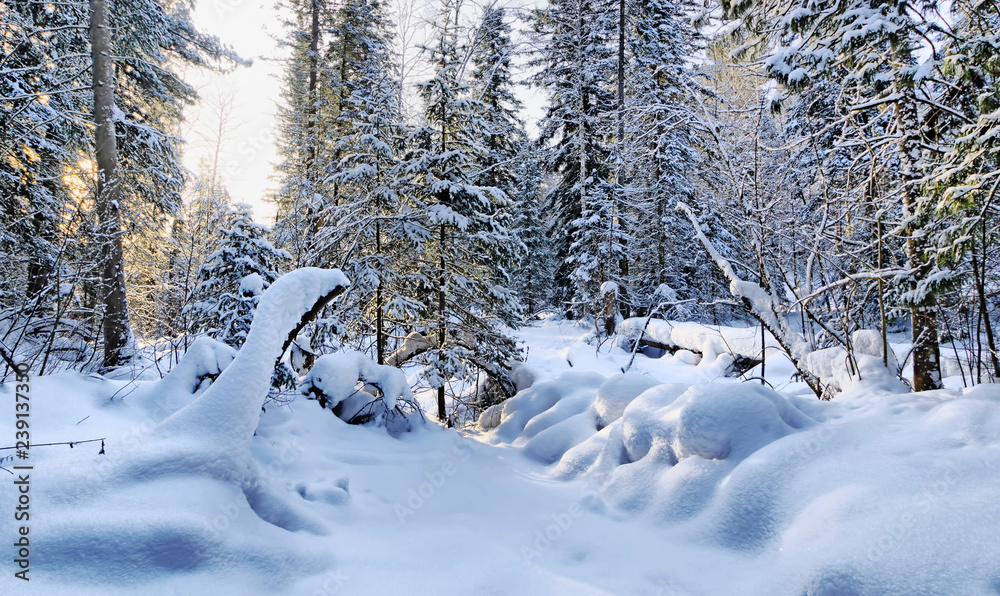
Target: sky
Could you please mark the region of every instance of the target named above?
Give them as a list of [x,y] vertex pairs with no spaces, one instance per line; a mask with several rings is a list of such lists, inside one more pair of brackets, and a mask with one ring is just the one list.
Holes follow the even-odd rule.
[[234,202],[242,202],[252,205],[257,221],[272,223],[275,207],[263,200],[267,192],[275,187],[273,165],[276,161],[274,130],[277,107],[280,100],[280,81],[281,65],[273,59],[281,53],[275,38],[282,32],[272,0],[210,0],[199,2],[193,14],[194,21],[201,31],[216,35],[245,59],[252,60],[252,65],[240,67],[228,73],[218,74],[194,70],[186,73],[187,80],[198,89],[203,101],[187,110],[187,125],[182,134],[187,140],[183,163],[193,171],[197,171],[200,162],[212,154],[212,140],[218,125],[218,98],[232,97],[232,110],[220,152],[220,173]]

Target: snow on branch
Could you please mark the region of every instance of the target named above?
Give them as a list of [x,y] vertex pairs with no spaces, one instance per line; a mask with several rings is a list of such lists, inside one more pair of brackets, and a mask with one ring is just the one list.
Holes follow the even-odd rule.
[[316,316],[323,307],[345,290],[349,283],[346,277],[338,270],[303,268],[291,272],[276,280],[262,295],[244,345],[214,383],[194,401],[162,422],[158,430],[162,434],[197,434],[200,438],[215,444],[220,451],[249,449],[249,443],[256,429],[261,408],[267,395],[274,366],[300,329]]
[[800,362],[810,351],[809,344],[789,326],[785,317],[780,314],[779,301],[770,293],[756,283],[741,279],[728,261],[719,252],[708,237],[704,234],[696,217],[688,205],[679,200],[676,209],[685,213],[689,219],[695,231],[695,237],[703,246],[717,266],[730,283],[730,291],[743,305],[747,312],[761,323],[775,338],[790,358],[797,371],[818,397],[822,397],[823,391],[818,378],[800,366]]

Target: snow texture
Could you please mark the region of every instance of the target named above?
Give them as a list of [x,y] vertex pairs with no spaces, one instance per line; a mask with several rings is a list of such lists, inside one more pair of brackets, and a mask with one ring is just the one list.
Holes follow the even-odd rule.
[[376,386],[381,390],[383,402],[387,408],[393,409],[399,399],[412,400],[413,398],[406,376],[399,368],[386,365],[378,365],[363,353],[350,351],[324,355],[317,358],[309,374],[304,381],[305,386],[313,387],[322,392],[329,401],[331,408],[360,392],[358,386],[359,382]]

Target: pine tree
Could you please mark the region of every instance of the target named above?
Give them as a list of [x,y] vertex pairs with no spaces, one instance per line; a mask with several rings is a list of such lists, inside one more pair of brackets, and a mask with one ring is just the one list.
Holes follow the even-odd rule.
[[217,248],[199,270],[199,281],[192,302],[186,313],[189,317],[189,330],[194,333],[205,333],[217,340],[238,348],[242,346],[250,327],[257,304],[263,291],[279,277],[290,256],[286,251],[276,249],[267,238],[268,228],[252,221],[252,211],[248,205],[236,205],[228,211],[226,225],[216,234]]
[[326,126],[330,120],[326,98],[330,64],[322,50],[323,34],[330,30],[333,9],[326,0],[289,0],[281,6],[287,15],[284,25],[288,31],[287,38],[281,42],[291,50],[285,63],[282,93],[284,101],[278,112],[278,150],[279,162],[276,166],[281,187],[270,198],[277,206],[277,220],[274,232],[277,245],[291,250],[296,266],[312,266],[317,264],[314,244],[319,226],[319,214],[323,208],[327,193],[323,178],[330,154]]
[[423,285],[427,289],[422,307],[427,333],[433,337],[434,349],[428,351],[424,374],[431,386],[438,390],[438,418],[446,419],[445,385],[451,378],[468,379],[474,370],[482,370],[502,383],[503,374],[517,354],[515,342],[502,331],[502,326],[517,326],[520,307],[508,284],[508,270],[517,241],[498,216],[508,200],[500,189],[477,186],[476,177],[487,151],[479,141],[483,136],[482,103],[469,97],[469,87],[461,82],[457,35],[458,5],[448,0],[444,5],[431,55],[435,76],[419,86],[425,107],[426,126],[414,131],[414,146],[406,166],[431,235],[426,244]]

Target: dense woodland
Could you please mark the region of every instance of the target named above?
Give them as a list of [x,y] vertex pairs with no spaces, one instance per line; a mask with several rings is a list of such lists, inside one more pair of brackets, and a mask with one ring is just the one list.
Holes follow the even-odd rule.
[[[169,0],[7,1],[0,4],[0,269],[0,336],[7,365],[15,354],[40,374],[59,370],[108,371],[154,351],[179,353],[200,333],[240,347],[261,292],[282,273],[300,267],[341,268],[353,282],[349,290],[325,310],[293,349],[298,355],[348,349],[366,352],[379,364],[414,365],[425,388],[436,390],[440,416],[482,410],[513,392],[506,373],[521,355],[510,329],[548,312],[589,322],[602,340],[621,317],[646,316],[707,322],[740,321],[768,328],[796,364],[810,350],[837,344],[851,350],[851,334],[860,328],[912,335],[913,390],[939,387],[941,350],[962,352],[970,385],[1000,376],[994,336],[1000,175],[1000,4],[988,1],[923,2],[755,0],[703,4],[681,0],[557,0],[531,11],[445,0],[420,56],[432,67],[429,76],[410,86],[391,15],[400,13],[380,0],[283,0],[285,57],[274,226],[264,226],[229,198],[215,162],[189,173],[180,166],[182,108],[199,99],[180,74],[184,68],[236,69],[244,60],[191,24],[188,3]],[[547,102],[535,135],[529,135],[516,92],[520,84],[542,89]],[[275,371],[275,392],[294,385],[301,358],[292,357]],[[819,397],[831,393],[799,367]]]

